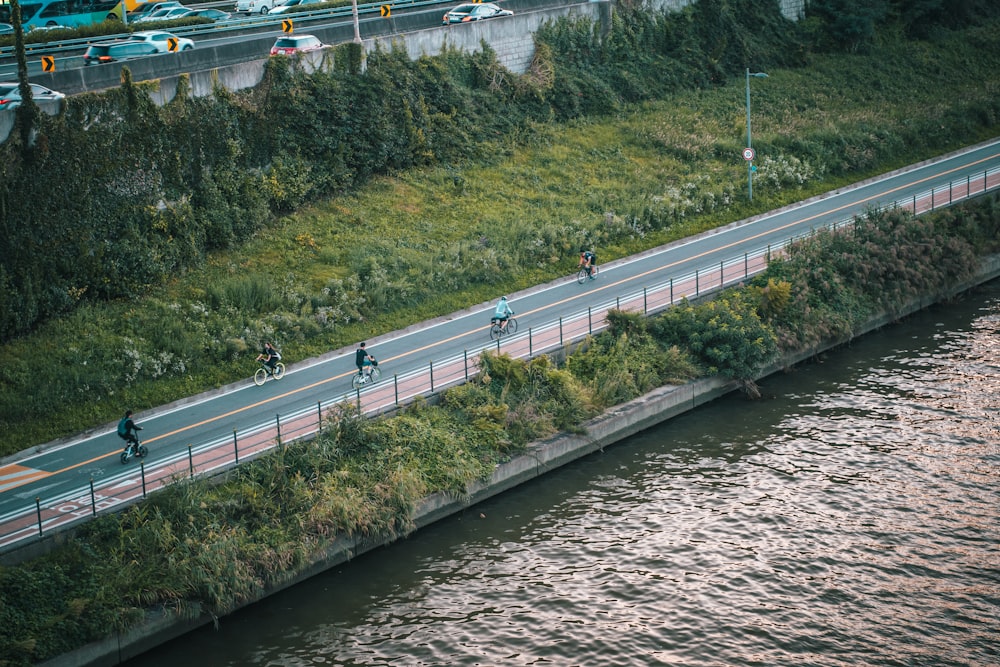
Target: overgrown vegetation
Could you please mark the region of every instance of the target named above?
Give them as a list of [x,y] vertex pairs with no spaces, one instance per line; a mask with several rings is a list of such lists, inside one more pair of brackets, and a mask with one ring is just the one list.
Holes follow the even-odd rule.
[[[819,233],[793,247],[787,259],[774,262],[766,274],[707,303],[678,305],[649,320],[635,313],[611,312],[609,329],[579,347],[560,370],[545,356],[526,361],[483,353],[480,376],[446,392],[438,407],[418,402],[394,417],[369,421],[350,408],[328,412],[320,437],[284,448],[234,470],[225,483],[181,480],[121,514],[101,517],[87,524],[70,544],[34,562],[0,571],[0,665],[27,665],[140,622],[146,609],[162,606],[179,614],[206,612],[219,616],[260,595],[267,587],[301,571],[324,544],[336,536],[391,539],[412,530],[416,503],[433,492],[465,497],[472,482],[488,479],[497,464],[524,450],[528,442],[562,432],[582,432],[582,425],[601,408],[628,400],[662,384],[679,384],[704,373],[717,373],[749,381],[780,351],[796,350],[803,342],[848,331],[879,310],[897,308],[912,297],[945,289],[970,275],[977,247],[991,253],[1000,250],[1000,198],[994,196],[919,219],[900,211],[873,214],[838,233]],[[846,261],[858,277],[831,284],[831,275]],[[828,299],[831,288],[843,293],[839,299]]]
[[[994,6],[977,15],[986,24],[951,34],[944,23],[929,32],[934,41],[903,41],[893,11],[860,48],[812,18],[795,27],[758,3],[715,0],[666,18],[623,7],[605,38],[589,22],[561,22],[541,32],[535,67],[523,78],[503,71],[489,51],[469,58],[455,54],[409,62],[398,54],[371,54],[364,76],[350,66],[309,77],[276,62],[259,89],[241,96],[219,91],[213,99],[179,99],[159,110],[138,86],[73,100],[64,117],[39,119],[37,143],[29,147],[17,131],[0,150],[0,282],[7,298],[0,308],[3,454],[113,418],[123,405],[149,407],[247,374],[247,353],[262,337],[278,340],[287,358],[302,358],[569,272],[575,246],[592,242],[606,261],[995,134],[998,122],[999,37]],[[1000,203],[993,197],[916,220],[901,212],[876,213],[849,232],[816,234],[744,288],[646,320],[630,313],[612,313],[610,330],[575,350],[562,369],[544,357],[527,362],[487,355],[478,381],[448,391],[439,407],[419,403],[390,420],[364,421],[349,410],[329,414],[323,436],[241,467],[223,484],[181,481],[130,510],[89,523],[74,542],[40,560],[0,570],[0,665],[30,665],[139,622],[150,607],[223,614],[304,566],[316,547],[337,535],[391,537],[411,530],[413,507],[429,492],[459,495],[534,439],[579,430],[589,416],[655,388],[713,372],[747,382],[778,353],[848,334],[867,316],[965,278],[979,253],[1000,251]],[[741,160],[743,66],[771,74],[754,91],[755,146],[762,157],[752,209],[741,198],[745,166]]]
[[[5,432],[0,455],[114,419],[124,404],[140,410],[243,377],[250,371],[247,355],[264,337],[276,340],[289,360],[301,359],[567,273],[580,243],[597,246],[604,261],[710,228],[995,133],[998,121],[1000,56],[994,11],[980,14],[985,26],[935,34],[936,41],[899,41],[889,29],[871,54],[818,55],[815,24],[805,31],[760,3],[715,0],[666,16],[623,6],[604,39],[590,21],[561,21],[539,32],[537,62],[525,77],[504,72],[489,51],[468,57],[453,53],[412,62],[396,53],[371,53],[365,75],[351,67],[305,76],[282,59],[270,64],[264,84],[252,92],[191,99],[184,92],[163,109],[151,104],[141,85],[73,99],[64,116],[43,119],[36,145],[24,145],[16,132],[0,149],[0,257],[0,329],[5,362],[0,368],[0,426]],[[770,71],[754,92],[755,145],[761,158],[752,208],[743,197],[745,166],[739,158],[743,128],[742,64]]]

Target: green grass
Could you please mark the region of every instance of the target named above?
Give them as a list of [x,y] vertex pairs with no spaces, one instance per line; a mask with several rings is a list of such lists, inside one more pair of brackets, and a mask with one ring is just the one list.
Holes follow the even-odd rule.
[[[604,262],[703,231],[1000,134],[1000,31],[980,27],[938,42],[887,44],[874,54],[814,57],[808,68],[770,71],[769,78],[752,80],[753,141],[761,160],[752,206],[745,200],[746,166],[738,154],[745,140],[744,78],[736,76],[727,85],[625,108],[612,116],[532,127],[525,135],[495,142],[481,154],[493,157],[463,164],[415,169],[378,179],[356,192],[308,206],[280,219],[238,250],[210,257],[202,269],[179,276],[139,301],[85,306],[27,336],[0,344],[5,363],[0,368],[0,430],[5,431],[0,456],[115,420],[126,406],[138,411],[249,376],[259,341],[273,338],[291,363],[572,272],[579,244],[592,243]],[[357,302],[359,284],[370,303]]]

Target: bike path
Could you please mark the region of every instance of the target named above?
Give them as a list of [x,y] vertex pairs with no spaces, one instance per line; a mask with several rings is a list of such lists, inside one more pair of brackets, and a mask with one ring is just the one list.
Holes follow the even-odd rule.
[[[864,213],[868,208],[916,196],[951,180],[1000,167],[1000,141],[993,141],[838,190],[792,206],[600,266],[599,279],[579,285],[573,276],[509,296],[521,331],[571,317],[590,307],[720,263],[771,244],[776,246],[792,236]],[[140,435],[150,451],[146,466],[187,451],[188,445],[232,439],[234,431],[273,421],[277,417],[351,394],[350,378],[355,371],[353,346],[299,364],[286,357],[287,372],[281,381],[269,380],[258,388],[251,379],[137,415],[137,421],[144,429]],[[0,468],[0,522],[33,506],[35,500],[78,491],[91,480],[123,474],[119,456],[123,444],[111,426],[60,445],[41,446],[39,453],[22,453]],[[489,344],[488,327],[493,303],[486,303],[368,341],[369,350],[379,359],[384,383],[388,378]]]

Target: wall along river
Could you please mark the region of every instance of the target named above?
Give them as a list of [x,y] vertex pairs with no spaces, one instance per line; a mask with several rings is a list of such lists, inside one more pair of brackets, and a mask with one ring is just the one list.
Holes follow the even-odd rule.
[[762,383],[763,399],[729,396],[538,479],[222,620],[218,631],[207,627],[128,662],[131,666],[310,665],[683,665],[714,666],[999,665],[1000,656],[1000,280],[947,305],[937,306]]

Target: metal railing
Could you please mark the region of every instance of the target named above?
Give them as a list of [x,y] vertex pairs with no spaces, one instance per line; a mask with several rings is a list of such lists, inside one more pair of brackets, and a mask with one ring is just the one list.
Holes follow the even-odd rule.
[[[231,437],[187,445],[186,449],[157,459],[156,466],[147,466],[144,460],[98,482],[91,478],[86,486],[45,499],[36,496],[34,504],[0,517],[0,551],[75,525],[102,512],[115,511],[175,481],[219,474],[269,451],[297,441],[313,438],[323,429],[326,413],[340,405],[353,404],[363,415],[381,415],[422,396],[429,396],[464,382],[477,374],[479,353],[488,350],[518,358],[529,358],[561,349],[607,328],[607,311],[615,309],[654,314],[686,298],[691,300],[736,284],[764,271],[772,257],[781,255],[789,245],[818,231],[814,229],[664,281],[600,302],[569,317],[563,317],[443,359],[430,361],[427,365],[283,415],[276,414],[273,422],[259,423],[234,431]],[[993,168],[885,205],[877,210],[898,208],[921,214],[1000,188],[1000,168]],[[834,230],[854,223],[855,215],[821,227]]]

